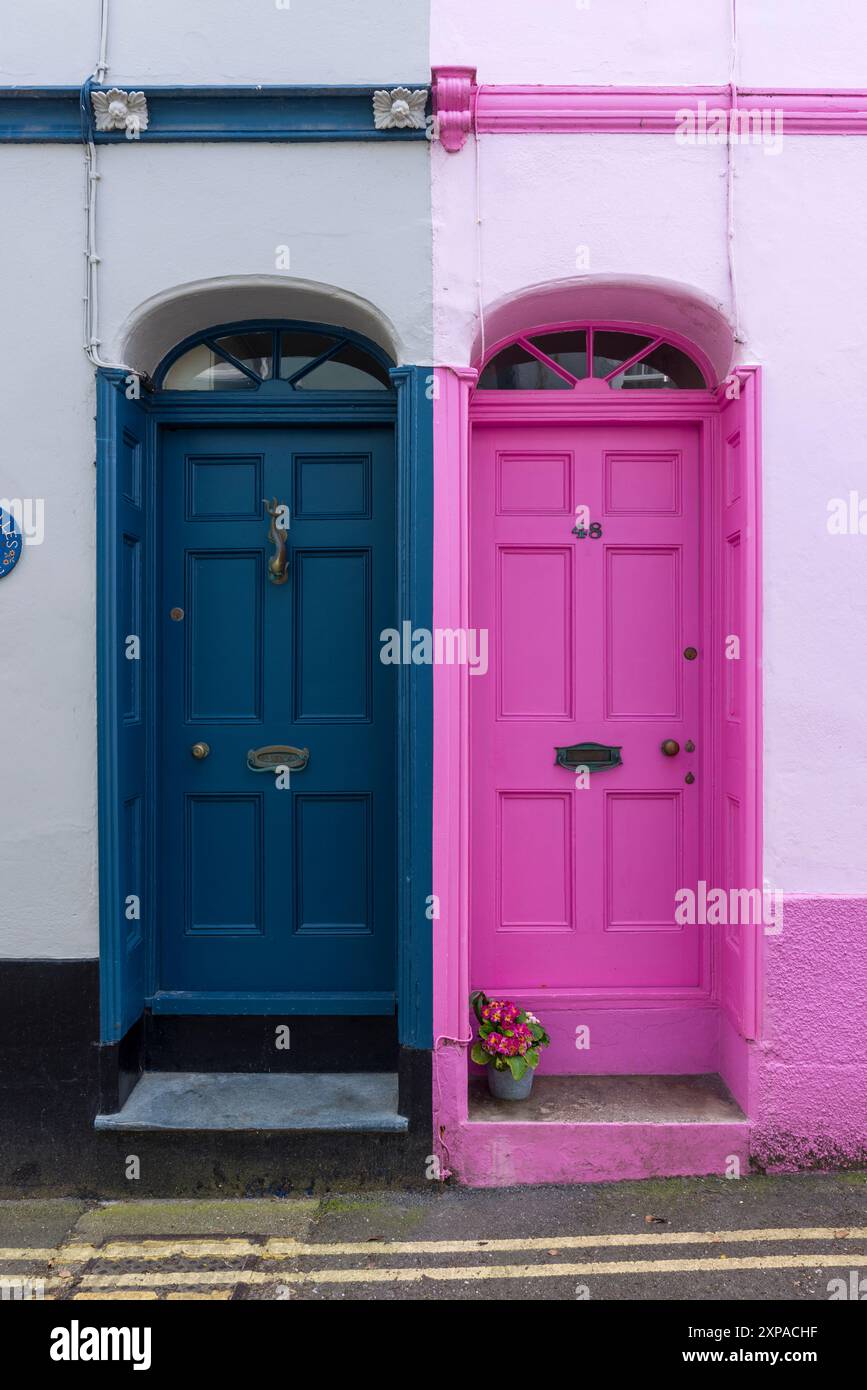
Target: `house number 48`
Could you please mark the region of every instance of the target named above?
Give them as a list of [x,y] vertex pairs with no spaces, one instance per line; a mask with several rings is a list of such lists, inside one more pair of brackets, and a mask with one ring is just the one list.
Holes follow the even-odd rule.
[[596,522],[591,522],[586,530],[580,521],[573,529],[572,533],[579,539],[584,539],[588,537],[592,539],[599,539],[602,535],[602,528],[600,523]]

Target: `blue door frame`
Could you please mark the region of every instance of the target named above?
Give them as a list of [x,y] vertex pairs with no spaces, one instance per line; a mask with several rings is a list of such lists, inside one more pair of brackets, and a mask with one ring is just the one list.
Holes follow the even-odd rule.
[[[391,424],[395,431],[397,502],[397,615],[419,627],[432,627],[432,408],[429,367],[404,366],[390,369],[393,392],[303,392],[303,398],[251,400],[247,393],[153,392],[130,400],[129,376],[117,370],[97,372],[97,630],[101,1039],[108,1044],[119,1041],[142,1013],[154,976],[156,757],[156,631],[153,599],[158,541],[156,518],[156,461],[159,429],[164,425],[240,425]],[[403,1046],[429,1049],[432,1043],[432,924],[426,913],[431,881],[432,675],[430,666],[397,666],[397,1000],[399,1040]],[[140,637],[138,659],[128,659],[130,635]],[[243,1000],[226,1005],[226,1012],[245,1012]]]

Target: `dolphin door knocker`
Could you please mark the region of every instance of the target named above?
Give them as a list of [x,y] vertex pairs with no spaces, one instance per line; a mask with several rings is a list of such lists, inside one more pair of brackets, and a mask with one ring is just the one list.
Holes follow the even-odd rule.
[[264,499],[266,513],[271,519],[269,531],[269,539],[276,549],[268,562],[269,580],[276,585],[283,585],[288,579],[287,537],[288,533],[288,507],[278,503],[276,496],[270,503]]

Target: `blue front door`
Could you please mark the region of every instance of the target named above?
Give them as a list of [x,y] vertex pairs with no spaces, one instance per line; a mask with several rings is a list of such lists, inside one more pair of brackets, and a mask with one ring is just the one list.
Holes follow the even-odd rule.
[[[390,428],[252,427],[164,428],[160,461],[162,574],[156,621],[161,643],[159,923],[152,1004],[157,1011],[210,1012],[382,1013],[393,1011],[395,994],[395,673],[378,659],[380,630],[396,625],[394,439]],[[275,499],[284,512],[288,580],[274,584],[267,568],[275,552],[263,499]],[[250,753],[275,745],[310,751],[305,768],[292,771],[296,755],[273,754],[276,770],[251,771]]]

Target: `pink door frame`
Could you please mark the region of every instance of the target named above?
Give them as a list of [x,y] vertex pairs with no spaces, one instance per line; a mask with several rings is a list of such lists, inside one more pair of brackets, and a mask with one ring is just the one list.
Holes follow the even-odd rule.
[[[434,581],[434,627],[469,628],[469,474],[473,423],[478,420],[519,423],[648,420],[695,423],[700,433],[702,458],[712,497],[703,565],[716,626],[704,637],[721,650],[724,622],[721,600],[722,465],[725,453],[724,411],[736,410],[742,487],[747,504],[742,538],[745,556],[740,667],[747,805],[740,823],[740,876],[743,885],[761,887],[760,498],[760,368],[739,368],[717,390],[643,393],[473,392],[479,375],[475,369],[440,367],[435,372]],[[434,669],[433,889],[440,913],[434,922],[434,1088],[435,1134],[444,1173],[472,1183],[581,1180],[641,1175],[646,1171],[678,1173],[716,1171],[718,1143],[712,1159],[702,1154],[700,1126],[657,1126],[650,1169],[643,1166],[642,1146],[630,1126],[579,1126],[583,1154],[594,1129],[613,1130],[601,1138],[595,1158],[564,1163],[564,1125],[474,1125],[468,1121],[467,1093],[469,1024],[469,668],[441,664]],[[718,1067],[747,1115],[752,1107],[748,1040],[757,1037],[761,994],[761,927],[744,936],[738,962],[743,972],[741,1019],[717,1007]],[[529,1172],[508,1163],[498,1176],[489,1155],[496,1151],[499,1130],[527,1156]],[[719,833],[722,817],[714,808],[712,842],[705,852],[715,884],[725,882]],[[715,712],[713,745],[702,781],[717,788],[719,737]],[[718,688],[720,665],[709,661],[710,681]],[[715,1000],[719,1000],[719,968],[714,970]],[[632,1146],[631,1157],[616,1153],[618,1146]],[[546,1132],[519,1136],[515,1129]],[[672,1129],[667,1144],[660,1130]]]

